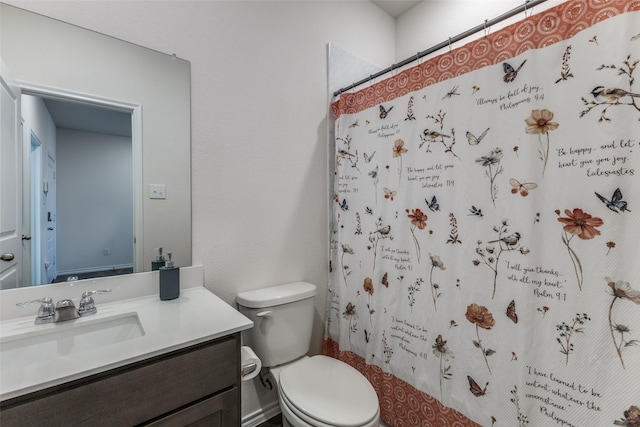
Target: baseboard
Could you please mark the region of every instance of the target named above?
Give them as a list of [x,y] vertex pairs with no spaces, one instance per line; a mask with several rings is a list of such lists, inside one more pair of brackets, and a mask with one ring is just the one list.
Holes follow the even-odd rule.
[[281,413],[278,401],[276,401],[265,407],[259,409],[250,414],[247,414],[242,417],[241,423],[241,427],[256,427],[261,424],[275,416]]

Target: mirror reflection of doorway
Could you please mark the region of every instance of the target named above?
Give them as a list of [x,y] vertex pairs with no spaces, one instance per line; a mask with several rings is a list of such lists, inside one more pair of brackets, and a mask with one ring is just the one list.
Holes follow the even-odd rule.
[[[25,122],[31,133],[29,179],[30,205],[25,213],[31,228],[31,263],[29,283],[39,284],[131,273],[134,265],[133,242],[133,155],[131,135],[131,113],[101,106],[62,99],[23,94],[23,116],[28,118]],[[42,121],[52,123],[55,130],[38,135],[38,130],[43,128]],[[34,110],[25,114],[24,109],[30,106]]]
[[39,284],[43,283],[41,266],[43,265],[41,253],[41,231],[40,218],[42,217],[41,210],[41,194],[40,187],[42,180],[42,145],[35,135],[30,133],[29,167],[23,181],[23,189],[24,199],[29,202],[24,207],[23,212],[25,212],[27,217],[26,224],[23,231],[26,235],[30,238],[22,244],[27,248],[23,258],[24,268],[24,278],[31,278],[31,283]]
[[56,208],[56,166],[55,155],[48,151],[47,153],[44,187],[44,200],[43,209],[46,213],[45,221],[46,221],[45,229],[44,250],[44,263],[46,274],[46,279],[47,283],[51,283],[57,278],[56,257],[56,230],[55,226]]

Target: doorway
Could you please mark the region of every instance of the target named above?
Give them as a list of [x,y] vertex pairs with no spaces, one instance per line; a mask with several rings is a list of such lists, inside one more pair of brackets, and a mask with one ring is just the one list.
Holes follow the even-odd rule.
[[[41,266],[43,265],[41,253],[41,226],[40,221],[41,215],[41,197],[40,184],[42,181],[41,173],[42,169],[42,145],[35,135],[29,131],[29,137],[30,141],[28,153],[28,166],[23,169],[24,173],[23,182],[23,198],[26,202],[24,206],[23,212],[27,212],[25,224],[23,228],[23,232],[28,238],[23,243],[25,252],[23,257],[24,269],[24,273],[23,277],[30,283],[38,284],[43,283]],[[27,278],[31,278],[30,282]]]
[[25,285],[57,282],[61,280],[97,277],[134,272],[135,263],[134,146],[132,135],[132,111],[108,105],[46,94],[22,92],[22,115],[30,136],[28,141],[30,158],[25,174],[30,184],[24,186],[25,197],[29,191],[29,206],[25,209],[23,224],[30,224],[31,241],[29,277],[25,277]]

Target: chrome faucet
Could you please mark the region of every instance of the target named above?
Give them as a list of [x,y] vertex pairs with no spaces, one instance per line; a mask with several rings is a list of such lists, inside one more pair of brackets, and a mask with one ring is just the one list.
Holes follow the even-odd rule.
[[55,321],[55,307],[52,298],[46,297],[39,299],[15,304],[18,307],[23,308],[35,303],[42,303],[38,311],[38,314],[35,320],[35,324],[40,324],[51,323]]
[[63,299],[57,302],[55,307],[51,298],[47,297],[35,300],[18,303],[15,306],[23,308],[35,303],[41,303],[37,316],[35,320],[35,324],[53,323],[76,319],[82,316],[88,316],[97,313],[97,309],[93,300],[92,295],[97,294],[102,294],[111,292],[110,288],[105,290],[86,291],[82,293],[78,309],[77,310],[72,299]]
[[91,295],[97,294],[95,295],[111,292],[111,289],[104,289],[106,290],[101,290],[87,291],[83,292],[79,305],[78,312],[79,316],[88,316],[97,313],[97,308],[95,307],[95,303]]

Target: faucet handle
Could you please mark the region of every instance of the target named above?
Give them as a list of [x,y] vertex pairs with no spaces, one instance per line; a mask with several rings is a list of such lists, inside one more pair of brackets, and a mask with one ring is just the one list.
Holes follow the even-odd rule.
[[20,308],[24,308],[29,306],[35,303],[40,303],[41,305],[38,311],[38,314],[35,320],[35,324],[50,323],[54,321],[55,315],[55,307],[52,298],[48,297],[44,297],[44,298],[18,303],[15,305]]
[[50,304],[54,303],[53,302],[52,298],[48,297],[43,297],[43,298],[22,302],[16,303],[16,306],[20,308],[24,308],[29,306],[35,303]]
[[86,291],[82,293],[81,299],[79,305],[78,312],[80,316],[86,316],[94,314],[97,312],[97,308],[95,307],[95,303],[92,295],[97,294],[95,295],[103,294],[111,292],[111,289],[106,289],[102,290],[98,290]]
[[103,290],[98,290],[86,291],[82,293],[82,298],[85,298],[90,297],[95,294],[103,294],[111,292],[111,289],[105,289]]

